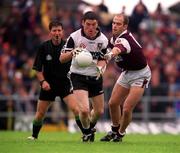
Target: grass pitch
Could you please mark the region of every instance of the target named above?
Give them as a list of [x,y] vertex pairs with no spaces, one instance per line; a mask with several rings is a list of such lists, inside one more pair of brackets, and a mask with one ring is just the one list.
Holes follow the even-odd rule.
[[27,140],[27,137],[30,136],[30,132],[8,132],[4,131],[0,133],[0,153],[180,153],[180,135],[171,135],[167,134],[155,135],[138,135],[140,134],[132,135],[128,135],[124,138],[122,143],[104,142],[100,142],[99,140],[104,134],[97,133],[95,142],[91,143],[83,143],[80,138],[82,134],[78,133],[73,134],[64,132],[41,132],[38,140],[34,141]]

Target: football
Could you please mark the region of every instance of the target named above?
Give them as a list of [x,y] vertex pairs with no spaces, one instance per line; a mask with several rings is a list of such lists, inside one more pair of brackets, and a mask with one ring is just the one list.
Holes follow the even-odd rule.
[[91,53],[85,49],[81,49],[83,50],[77,55],[76,55],[75,59],[78,65],[78,66],[82,67],[86,67],[90,65],[91,65],[91,64],[93,60]]

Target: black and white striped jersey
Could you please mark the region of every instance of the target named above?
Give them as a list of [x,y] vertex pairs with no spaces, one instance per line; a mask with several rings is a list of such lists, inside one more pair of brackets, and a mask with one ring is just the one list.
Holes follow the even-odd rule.
[[75,48],[79,47],[84,48],[90,52],[92,54],[93,58],[93,62],[90,66],[86,67],[79,67],[74,58],[72,60],[70,71],[71,73],[75,73],[88,76],[96,76],[97,74],[96,66],[98,61],[99,60],[103,60],[103,55],[107,53],[108,40],[107,38],[99,29],[97,35],[94,39],[90,39],[84,34],[83,29],[79,29],[71,34],[67,40],[66,44],[64,46],[63,52],[66,52],[71,51]]

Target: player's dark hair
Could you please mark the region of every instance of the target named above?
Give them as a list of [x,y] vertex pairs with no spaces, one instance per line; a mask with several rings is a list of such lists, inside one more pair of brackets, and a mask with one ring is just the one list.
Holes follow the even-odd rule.
[[54,27],[61,26],[63,30],[63,25],[59,20],[55,19],[53,20],[49,23],[49,30],[53,29],[51,28]]
[[97,20],[98,22],[99,18],[97,14],[91,11],[89,11],[85,13],[82,18],[83,21],[90,20]]

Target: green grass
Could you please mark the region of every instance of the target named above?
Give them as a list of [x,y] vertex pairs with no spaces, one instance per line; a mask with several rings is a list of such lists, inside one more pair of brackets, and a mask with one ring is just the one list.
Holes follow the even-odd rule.
[[104,142],[100,142],[99,139],[105,134],[96,134],[96,139],[94,143],[82,143],[80,137],[81,137],[80,133],[73,134],[62,132],[41,132],[38,141],[30,141],[26,139],[30,134],[30,132],[8,132],[2,131],[4,132],[0,132],[0,153],[180,153],[180,135],[170,135],[166,134],[156,135],[128,135],[124,138],[122,143]]

